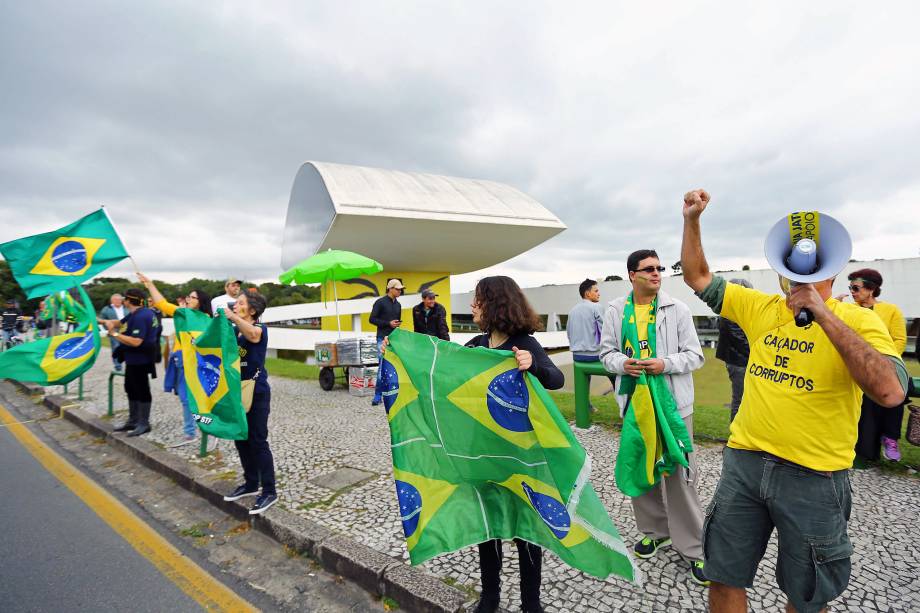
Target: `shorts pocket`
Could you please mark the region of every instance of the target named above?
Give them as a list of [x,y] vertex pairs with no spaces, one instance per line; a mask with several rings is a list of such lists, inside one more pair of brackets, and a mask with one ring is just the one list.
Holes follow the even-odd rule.
[[805,601],[821,606],[839,596],[845,589],[849,581],[851,564],[850,559],[853,552],[853,546],[845,534],[839,541],[834,543],[820,542],[810,542],[812,563],[814,567],[813,583],[810,594],[806,594]]

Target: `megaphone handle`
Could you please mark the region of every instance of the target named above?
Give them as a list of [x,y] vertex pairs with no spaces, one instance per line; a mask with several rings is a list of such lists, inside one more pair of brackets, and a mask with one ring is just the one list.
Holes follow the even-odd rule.
[[802,308],[799,312],[795,317],[795,322],[797,327],[805,327],[810,324],[814,321],[814,317],[812,313],[806,308]]

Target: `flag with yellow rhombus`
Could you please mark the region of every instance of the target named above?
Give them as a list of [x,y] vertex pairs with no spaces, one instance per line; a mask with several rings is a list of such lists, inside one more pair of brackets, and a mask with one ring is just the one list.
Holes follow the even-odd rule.
[[549,549],[570,565],[600,579],[612,574],[638,582],[638,570],[590,482],[590,460],[551,399],[533,375],[519,371],[511,352],[465,347],[429,336],[395,329],[381,365],[382,398],[390,427],[394,474],[399,511],[412,564],[491,539],[522,539]]

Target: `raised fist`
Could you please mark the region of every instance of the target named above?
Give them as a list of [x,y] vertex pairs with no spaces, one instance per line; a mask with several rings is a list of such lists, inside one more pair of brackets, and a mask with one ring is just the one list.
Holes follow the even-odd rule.
[[710,195],[703,189],[697,189],[686,193],[684,197],[683,213],[685,217],[695,219],[699,217],[710,201]]

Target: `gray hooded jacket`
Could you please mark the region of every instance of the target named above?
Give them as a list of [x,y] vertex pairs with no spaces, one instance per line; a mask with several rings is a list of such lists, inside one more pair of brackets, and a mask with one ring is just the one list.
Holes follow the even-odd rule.
[[[692,371],[701,367],[705,361],[689,307],[659,290],[658,297],[658,311],[656,321],[656,357],[663,359],[665,364],[663,374],[676,403],[681,417],[685,417],[693,413],[694,389]],[[628,358],[621,350],[622,318],[626,300],[625,296],[609,302],[605,312],[600,353],[600,359],[608,371],[618,375],[617,388],[619,388],[619,376],[625,376],[623,365]],[[617,396],[622,416],[626,401],[626,396]]]

